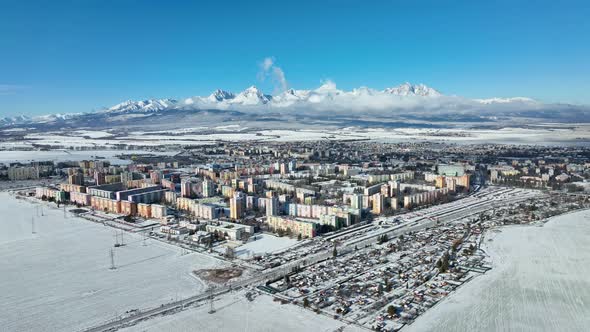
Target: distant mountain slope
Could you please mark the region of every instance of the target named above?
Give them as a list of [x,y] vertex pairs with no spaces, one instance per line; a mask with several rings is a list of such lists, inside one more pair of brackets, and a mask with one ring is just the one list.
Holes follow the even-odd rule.
[[545,119],[560,122],[590,122],[590,109],[586,106],[563,104],[545,104],[526,97],[504,98],[476,99],[445,95],[435,89],[422,84],[415,85],[407,83],[381,90],[362,87],[347,91],[338,89],[333,82],[327,81],[318,88],[311,90],[298,90],[290,89],[275,95],[266,95],[254,85],[237,94],[219,89],[208,96],[195,96],[180,100],[172,99],[152,99],[137,101],[129,100],[105,109],[87,113],[69,114],[59,114],[35,117],[20,116],[0,118],[0,127],[29,125],[60,126],[114,126],[137,125],[144,123],[156,124],[164,118],[180,127],[184,123],[173,118],[197,120],[201,122],[214,121],[265,121],[297,123],[319,123],[327,121],[351,125],[357,123],[366,123],[399,121],[446,122],[485,122],[508,121],[515,118]]

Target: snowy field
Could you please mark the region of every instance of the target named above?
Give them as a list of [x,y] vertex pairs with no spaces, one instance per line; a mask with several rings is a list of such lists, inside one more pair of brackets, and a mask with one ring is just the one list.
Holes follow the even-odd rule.
[[452,129],[444,128],[438,129],[416,128],[377,128],[369,129],[352,127],[339,129],[292,129],[288,130],[280,129],[262,129],[257,131],[233,133],[202,134],[194,133],[178,133],[173,136],[166,134],[151,134],[144,132],[135,132],[128,136],[118,138],[123,143],[143,141],[147,145],[155,142],[186,144],[209,144],[213,141],[270,141],[283,142],[329,140],[371,140],[390,143],[406,142],[410,140],[427,141],[444,141],[461,144],[498,143],[496,144],[565,145],[587,144],[590,140],[590,126],[581,125],[573,128],[551,128],[540,126],[533,128],[472,129]]
[[238,257],[243,258],[247,258],[252,257],[256,255],[261,255],[278,251],[283,250],[299,242],[297,239],[292,239],[288,237],[279,237],[268,234],[262,234],[256,236],[256,240],[252,241],[252,240],[245,244],[235,248],[235,252]]
[[331,140],[369,140],[390,143],[417,141],[448,142],[460,144],[480,144],[485,143],[541,145],[590,145],[590,124],[579,124],[574,126],[554,124],[540,124],[526,128],[481,129],[459,128],[367,128],[356,127],[334,128],[284,129],[253,128],[236,125],[217,127],[194,127],[162,131],[133,131],[119,136],[110,132],[95,130],[82,130],[75,132],[65,132],[55,131],[44,133],[31,133],[24,136],[24,140],[1,142],[0,147],[11,148],[25,148],[37,144],[65,147],[103,149],[122,144],[130,146],[147,146],[210,145],[220,141],[233,142],[259,141],[280,142]]
[[232,332],[236,331],[245,332],[297,331],[332,332],[343,326],[345,332],[359,331],[366,331],[339,321],[290,304],[281,305],[280,303],[274,302],[270,296],[262,295],[257,297],[251,302],[246,299],[243,291],[229,294],[219,298],[214,302],[215,314],[209,314],[210,305],[204,302],[201,306],[180,312],[173,315],[159,317],[144,321],[134,326],[119,331],[124,332],[152,332],[161,331],[178,332],[199,331]]
[[[125,247],[113,248],[115,229],[71,216],[64,219],[62,210],[44,208],[44,215],[34,219],[36,234],[32,234],[32,217],[37,215],[37,205],[16,199],[5,192],[0,192],[0,271],[0,326],[2,331],[76,331],[105,322],[132,309],[152,308],[175,299],[185,298],[203,291],[207,287],[190,273],[195,269],[216,267],[225,264],[217,259],[194,253],[183,256],[178,248],[149,239],[144,247],[141,235],[124,233]],[[116,270],[109,269],[111,264],[109,251],[115,249]]]
[[49,151],[0,151],[0,163],[4,163],[4,164],[16,162],[49,161],[76,161],[96,159],[96,157],[103,158],[113,164],[128,164],[132,161],[117,158],[116,155],[127,154],[143,154],[166,155],[174,154],[174,152],[156,152],[137,150],[90,150],[84,151],[62,150],[53,150]]
[[518,226],[502,228],[502,232],[485,235],[493,241],[486,241],[486,249],[493,261],[493,269],[487,273],[472,280],[421,316],[411,325],[404,329],[403,332],[418,331],[588,331],[590,324],[590,211],[583,211],[556,217],[542,227],[526,227]]

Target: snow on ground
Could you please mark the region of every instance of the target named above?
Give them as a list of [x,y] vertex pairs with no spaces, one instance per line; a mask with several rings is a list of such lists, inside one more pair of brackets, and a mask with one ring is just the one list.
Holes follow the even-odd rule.
[[29,130],[26,128],[11,128],[9,129],[5,129],[1,130],[1,131],[9,133],[14,132],[23,132]]
[[365,331],[354,326],[348,326],[342,322],[290,304],[282,305],[278,302],[274,302],[270,296],[264,295],[258,296],[251,302],[246,299],[243,291],[225,295],[217,299],[214,303],[215,313],[209,315],[210,303],[204,303],[199,306],[172,315],[159,317],[141,322],[135,326],[120,330],[122,332],[140,332],[163,331],[175,332],[196,331],[214,331],[218,332],[229,331],[251,332],[268,331],[334,331],[340,327],[346,326],[344,332],[357,331]]
[[113,135],[107,131],[91,130],[80,130],[76,132],[62,132],[32,133],[25,136],[25,140],[17,142],[9,141],[3,142],[0,147],[15,148],[26,146],[31,147],[33,143],[64,147],[73,147],[106,148],[120,144],[133,146],[196,145],[209,145],[221,141],[233,142],[240,141],[268,141],[283,142],[329,140],[370,140],[389,143],[407,142],[408,140],[419,141],[445,141],[461,144],[476,144],[487,143],[510,144],[575,145],[587,145],[590,140],[590,125],[580,124],[573,127],[556,126],[552,127],[542,126],[533,126],[526,128],[479,129],[461,128],[413,128],[409,127],[391,128],[366,128],[348,127],[340,129],[256,129],[234,125],[211,127],[197,127],[159,131],[135,131],[122,136]]
[[114,135],[106,131],[86,130],[78,130],[74,132],[71,134],[82,136],[86,136],[92,138],[104,138],[113,136]]
[[282,250],[287,248],[299,242],[297,239],[292,239],[288,237],[278,237],[273,235],[267,234],[262,234],[260,235],[256,235],[254,240],[251,238],[249,242],[245,244],[235,248],[235,253],[238,257],[243,258],[247,258],[252,257],[256,255],[262,255],[266,253],[270,253]]
[[[62,210],[44,208],[44,215],[34,219],[36,234],[32,234],[32,217],[37,215],[36,204],[18,200],[5,192],[0,192],[0,263],[0,325],[4,331],[76,331],[105,322],[132,309],[152,308],[175,299],[185,298],[204,291],[206,285],[190,273],[195,269],[210,268],[225,264],[213,258],[195,253],[183,255],[178,248],[153,240],[147,240],[145,247],[140,235],[124,233],[125,247],[113,248],[115,229],[71,216],[64,219]],[[115,252],[116,271],[109,269],[111,264],[109,252],[112,248]]]
[[80,151],[70,150],[53,150],[49,151],[0,151],[0,163],[4,163],[40,161],[72,161],[91,160],[96,159],[96,157],[102,158],[114,164],[127,164],[131,162],[128,160],[120,159],[114,156],[125,154],[144,154],[167,155],[173,154],[176,152],[156,152],[137,150],[84,150]]
[[444,128],[431,129],[427,128],[397,128],[393,129],[373,128],[369,129],[347,128],[331,132],[336,138],[345,137],[360,139],[369,139],[377,141],[391,143],[406,142],[410,139],[424,141],[446,141],[459,144],[480,144],[484,143],[507,144],[552,145],[587,145],[590,138],[590,129],[588,125],[581,125],[574,128],[547,128],[542,126],[531,128],[474,129]]
[[486,249],[493,261],[493,269],[482,276],[477,277],[421,316],[403,332],[418,331],[587,331],[590,321],[590,210],[555,217],[543,227],[525,227],[519,226],[502,228],[501,233],[486,234],[486,238],[492,238],[492,242],[486,241]]
[[261,139],[254,133],[210,133],[208,134],[186,134],[177,136],[163,135],[155,135],[149,134],[138,136],[127,136],[119,138],[122,140],[156,141],[167,140],[171,141],[188,142],[195,141],[195,143],[204,142],[211,142],[216,140],[229,141],[247,141]]

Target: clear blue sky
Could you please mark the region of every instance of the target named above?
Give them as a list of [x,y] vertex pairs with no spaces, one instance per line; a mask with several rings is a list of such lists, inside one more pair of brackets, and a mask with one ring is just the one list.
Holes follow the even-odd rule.
[[290,86],[297,89],[318,87],[322,79],[331,79],[342,89],[366,86],[380,89],[407,81],[427,84],[445,93],[470,97],[527,96],[546,101],[590,104],[590,1],[584,1],[279,1],[106,1],[102,0],[54,1],[0,0],[0,115],[83,112],[131,99],[182,97],[208,94],[216,88],[239,91],[254,84],[271,93],[271,83],[257,80],[258,65],[265,57],[272,56],[284,71]]

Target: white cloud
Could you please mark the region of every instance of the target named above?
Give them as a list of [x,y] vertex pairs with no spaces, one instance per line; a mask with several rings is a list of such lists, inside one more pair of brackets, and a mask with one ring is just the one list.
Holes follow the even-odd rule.
[[274,62],[274,58],[270,57],[266,57],[261,64],[261,66],[264,72],[268,72],[271,68],[272,67]]
[[263,81],[268,78],[270,78],[273,84],[276,91],[281,92],[287,90],[288,84],[284,71],[279,67],[275,63],[274,57],[266,57],[260,64],[260,70],[258,74],[259,80]]
[[[252,104],[237,103],[232,100],[218,102],[202,97],[191,99],[187,106],[193,108],[232,110],[243,110],[251,114],[261,113],[292,114],[316,116],[369,117],[376,121],[402,117],[412,116],[424,118],[429,116],[446,118],[450,121],[459,117],[471,118],[482,117],[515,116],[538,115],[545,118],[559,118],[562,112],[577,113],[581,115],[588,114],[589,110],[587,106],[560,104],[544,104],[528,98],[514,98],[486,100],[471,99],[457,96],[449,96],[436,93],[431,95],[390,93],[401,89],[393,89],[378,90],[362,87],[348,91],[338,89],[336,83],[326,78],[318,88],[310,90],[296,90],[292,92],[275,94],[268,102]],[[260,63],[261,68],[267,68],[270,73],[275,66],[271,57]]]

